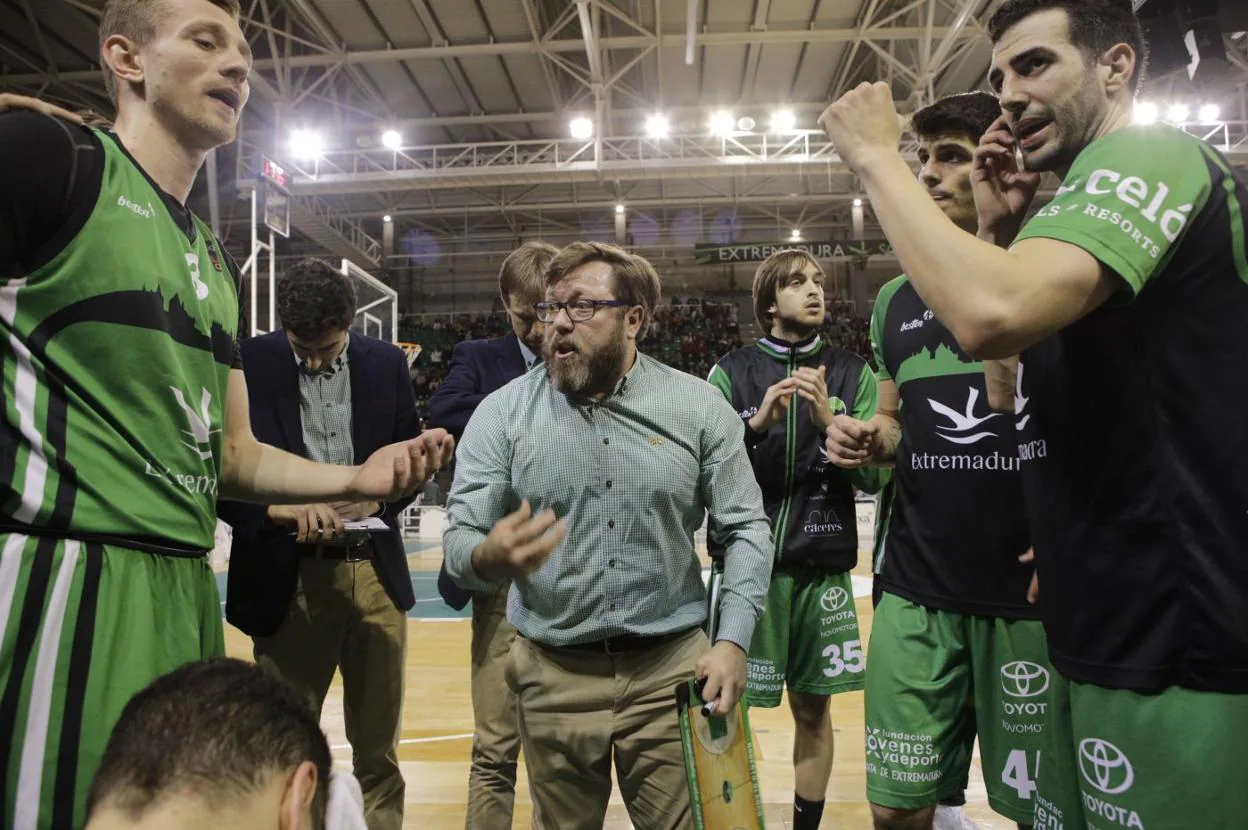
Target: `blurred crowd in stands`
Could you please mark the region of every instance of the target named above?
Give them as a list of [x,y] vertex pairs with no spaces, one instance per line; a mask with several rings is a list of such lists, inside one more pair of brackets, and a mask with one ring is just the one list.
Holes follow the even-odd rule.
[[[673,297],[671,303],[660,308],[640,349],[647,354],[677,369],[705,379],[717,359],[743,345],[738,304],[695,297]],[[449,371],[455,344],[465,340],[496,337],[506,334],[510,328],[505,312],[500,310],[484,313],[450,313],[439,315],[411,315],[400,326],[399,340],[420,345],[420,352],[412,365],[413,386],[422,423],[427,416],[427,402]],[[822,334],[826,341],[857,353],[871,361],[871,353],[867,320],[854,315],[852,303],[832,299],[828,304],[828,314]]]

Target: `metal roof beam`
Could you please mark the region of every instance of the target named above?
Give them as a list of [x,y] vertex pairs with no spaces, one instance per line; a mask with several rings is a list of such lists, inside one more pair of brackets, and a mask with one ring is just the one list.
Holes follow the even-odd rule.
[[[585,53],[585,41],[580,37],[544,40],[537,46],[530,40],[352,51],[342,50],[321,54],[297,55],[280,61],[290,69],[343,64],[350,68],[400,61],[445,60],[449,58],[502,55],[530,55],[537,51],[545,53]],[[926,28],[920,26],[831,29],[811,29],[696,33],[696,43],[700,46],[738,46],[752,44],[848,43],[861,40],[870,43],[918,40],[927,34]],[[602,50],[635,50],[650,47],[670,48],[684,46],[684,35],[664,34],[656,37],[632,36],[602,38],[597,42]],[[12,86],[36,84],[59,79],[49,73],[27,73],[7,75],[5,81]],[[97,69],[60,72],[59,80],[96,80],[102,75]],[[279,61],[270,58],[255,61],[256,69],[273,70]],[[934,27],[933,36],[943,38],[951,34],[953,27]],[[980,37],[979,32],[964,27],[955,38]],[[303,4],[304,0],[287,0],[292,3]]]

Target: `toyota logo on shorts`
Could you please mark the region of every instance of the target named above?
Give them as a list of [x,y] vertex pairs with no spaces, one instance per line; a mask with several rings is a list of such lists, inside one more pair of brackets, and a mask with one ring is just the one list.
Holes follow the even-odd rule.
[[829,612],[834,612],[844,607],[849,598],[849,593],[842,588],[834,586],[826,590],[822,595],[820,599],[820,604],[824,611]]
[[1026,661],[1015,661],[1001,666],[1002,686],[1004,693],[1013,697],[1029,698],[1039,696],[1047,690],[1050,680],[1048,670],[1037,664]]
[[1112,795],[1124,792],[1132,786],[1134,777],[1133,767],[1123,752],[1110,742],[1097,738],[1089,738],[1081,741],[1079,745],[1079,759],[1080,771],[1087,782],[1103,793]]

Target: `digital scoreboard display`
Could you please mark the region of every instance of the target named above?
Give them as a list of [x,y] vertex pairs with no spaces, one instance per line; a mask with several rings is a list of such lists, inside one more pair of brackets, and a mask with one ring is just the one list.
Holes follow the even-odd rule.
[[267,157],[262,156],[262,164],[261,177],[284,191],[289,191],[290,177],[286,170]]

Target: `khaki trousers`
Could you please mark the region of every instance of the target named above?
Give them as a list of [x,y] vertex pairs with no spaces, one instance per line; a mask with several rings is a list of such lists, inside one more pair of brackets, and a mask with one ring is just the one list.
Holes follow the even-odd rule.
[[471,689],[475,726],[470,770],[466,830],[511,830],[520,741],[516,696],[505,683],[505,669],[516,630],[505,618],[509,582],[493,593],[477,593],[473,595]]
[[253,638],[256,663],[272,668],[303,693],[319,716],[336,667],[342,673],[346,737],[352,746],[354,771],[363,791],[368,830],[402,830],[405,785],[397,760],[397,744],[401,727],[407,627],[405,614],[396,607],[378,580],[371,561],[353,562],[305,559],[300,562],[299,585],[285,621],[273,636]]
[[612,789],[612,765],[635,830],[670,830],[692,826],[692,814],[675,701],[675,685],[694,676],[696,662],[711,646],[700,628],[668,643],[646,650],[614,655],[544,647],[521,636],[514,639],[507,668],[507,680],[519,698],[521,737],[534,800],[534,826],[552,830],[601,830]]

